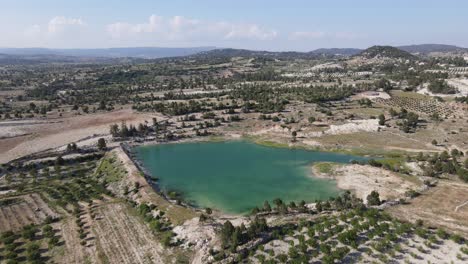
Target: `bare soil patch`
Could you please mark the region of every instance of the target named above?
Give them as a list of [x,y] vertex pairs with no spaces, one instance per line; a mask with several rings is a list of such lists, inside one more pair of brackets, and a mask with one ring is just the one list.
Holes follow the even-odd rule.
[[413,198],[409,204],[400,205],[389,208],[388,211],[393,215],[398,218],[413,222],[419,219],[421,219],[430,226],[442,227],[455,232],[463,234],[465,237],[468,236],[468,206],[461,206],[468,201],[468,184],[460,183],[449,181],[441,181],[435,186],[414,199]]
[[162,258],[163,250],[161,244],[157,241],[149,228],[143,223],[141,219],[131,213],[128,209],[128,205],[121,203],[109,203],[98,206],[95,210],[97,216],[92,228],[97,240],[97,247],[102,251],[109,263],[164,263]]
[[28,136],[0,139],[0,163],[4,163],[16,158],[37,152],[56,148],[95,135],[109,134],[109,127],[111,124],[124,122],[135,125],[142,122],[151,120],[152,116],[147,114],[138,114],[129,109],[126,109],[118,111],[94,114],[64,118],[49,120],[45,120],[48,122],[30,122],[26,123],[16,122],[10,122],[0,127],[0,134],[9,134],[12,125],[15,131],[19,131],[23,134],[28,134]]
[[368,165],[340,165],[336,164],[331,168],[329,173],[320,172],[316,167],[313,167],[313,174],[318,177],[328,178],[336,180],[338,188],[346,190],[352,190],[358,198],[362,198],[365,202],[367,197],[374,190],[380,194],[380,198],[384,200],[397,199],[404,196],[405,192],[411,189],[416,189],[419,187],[416,183],[407,180],[395,173],[380,168],[376,168]]
[[5,205],[0,206],[0,233],[8,231],[19,231],[24,226],[31,224],[41,224],[47,216],[54,218],[58,217],[58,214],[49,207],[44,201],[39,194],[34,193],[32,194],[18,196],[2,200]]

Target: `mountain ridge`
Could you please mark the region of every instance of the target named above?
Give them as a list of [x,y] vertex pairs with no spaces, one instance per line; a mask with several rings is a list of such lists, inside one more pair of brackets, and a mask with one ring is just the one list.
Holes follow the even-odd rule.
[[64,56],[87,57],[119,58],[128,57],[150,59],[168,57],[188,56],[194,54],[205,51],[215,49],[215,47],[193,47],[181,48],[159,47],[128,47],[126,48],[118,48],[74,49],[60,49],[38,48],[0,48],[0,53],[11,55],[57,55]]

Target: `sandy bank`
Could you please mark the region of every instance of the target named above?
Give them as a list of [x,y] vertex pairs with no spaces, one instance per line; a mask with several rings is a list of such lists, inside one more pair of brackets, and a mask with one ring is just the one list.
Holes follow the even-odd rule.
[[401,176],[395,173],[379,168],[372,167],[368,165],[346,164],[345,165],[332,163],[331,170],[325,173],[320,171],[318,165],[316,164],[312,166],[312,174],[316,177],[335,180],[337,183],[337,187],[344,190],[351,190],[357,197],[366,201],[366,197],[374,190],[380,194],[380,198],[385,200],[396,199],[404,196],[405,192],[411,189],[417,189],[420,185],[405,179]]

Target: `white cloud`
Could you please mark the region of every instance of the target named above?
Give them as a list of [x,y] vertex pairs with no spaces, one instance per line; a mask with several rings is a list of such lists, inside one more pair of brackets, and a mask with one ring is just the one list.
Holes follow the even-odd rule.
[[278,35],[276,31],[272,30],[269,30],[261,28],[257,25],[247,25],[243,24],[245,25],[231,25],[231,29],[225,36],[226,39],[252,39],[267,40],[274,39]]
[[213,39],[218,40],[222,39],[227,40],[248,39],[255,40],[269,40],[277,37],[277,32],[273,30],[263,28],[255,24],[243,24],[220,21],[218,22],[210,22],[178,16],[167,18],[155,15],[151,15],[146,23],[138,24],[132,24],[125,22],[116,22],[107,26],[107,32],[114,38],[124,39],[126,38],[144,35],[151,36],[158,40],[164,41],[171,40],[194,40],[192,39],[202,40]]
[[50,34],[56,34],[64,32],[67,28],[74,27],[80,27],[85,25],[85,24],[81,18],[69,18],[62,16],[56,16],[50,20],[48,24],[47,31]]

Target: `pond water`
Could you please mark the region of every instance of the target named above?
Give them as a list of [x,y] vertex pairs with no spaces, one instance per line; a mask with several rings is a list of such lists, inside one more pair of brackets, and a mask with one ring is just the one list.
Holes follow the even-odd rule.
[[314,162],[323,161],[347,163],[353,160],[363,160],[361,157],[325,152],[310,151],[297,149],[267,147],[244,141],[229,141],[230,142],[164,144],[135,147],[137,156],[144,166],[153,176],[158,178],[160,187],[164,191],[176,191],[182,193],[184,199],[196,206],[215,208],[227,213],[236,214],[249,212],[255,206],[261,207],[266,199],[272,203],[272,199],[279,198],[288,202],[293,201],[297,203],[302,200],[312,202],[318,199],[324,199],[340,194],[334,181],[315,178],[311,173],[310,165]]

